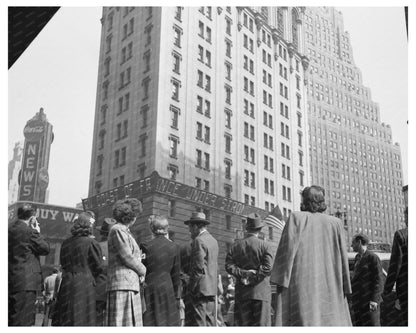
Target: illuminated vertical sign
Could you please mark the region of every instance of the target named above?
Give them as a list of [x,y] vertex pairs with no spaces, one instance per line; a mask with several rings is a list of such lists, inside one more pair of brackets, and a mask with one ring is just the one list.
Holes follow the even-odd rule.
[[34,200],[35,189],[37,178],[37,174],[39,155],[40,141],[36,142],[26,142],[24,154],[23,158],[22,169],[20,176],[20,189],[19,200],[32,201]]
[[25,143],[22,164],[22,169],[20,173],[19,197],[19,201],[34,201],[38,175],[41,141],[44,135],[46,126],[44,122],[36,119],[28,122],[24,129]]

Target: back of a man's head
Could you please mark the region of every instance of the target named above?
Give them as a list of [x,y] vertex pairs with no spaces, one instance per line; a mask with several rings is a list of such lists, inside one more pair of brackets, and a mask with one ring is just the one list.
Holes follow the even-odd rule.
[[21,207],[18,208],[17,215],[18,219],[23,220],[29,220],[31,217],[36,215],[36,209],[33,205],[24,203]]

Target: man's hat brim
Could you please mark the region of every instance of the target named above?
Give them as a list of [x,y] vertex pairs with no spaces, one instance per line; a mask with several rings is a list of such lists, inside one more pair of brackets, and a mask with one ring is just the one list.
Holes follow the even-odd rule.
[[191,219],[184,222],[187,225],[195,223],[203,223],[207,225],[211,223],[208,220],[204,219]]

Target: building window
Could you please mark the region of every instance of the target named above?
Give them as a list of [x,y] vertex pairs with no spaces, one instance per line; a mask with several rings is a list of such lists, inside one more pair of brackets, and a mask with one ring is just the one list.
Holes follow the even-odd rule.
[[197,72],[198,78],[197,85],[202,88],[203,86],[203,72],[199,70]]
[[120,164],[120,150],[116,150],[114,153],[114,168],[118,168]]
[[167,168],[169,173],[169,179],[174,180],[176,180],[178,172],[178,167],[176,165],[170,164],[169,164]]
[[144,134],[140,136],[139,141],[141,150],[141,154],[140,157],[144,157],[146,154],[146,144],[147,136],[148,135]]
[[302,146],[302,133],[300,132],[298,132],[298,144],[301,148]]
[[181,22],[182,20],[182,9],[184,8],[180,7],[176,7],[175,16],[175,18]]
[[197,106],[196,110],[197,112],[202,114],[203,110],[203,98],[201,96],[197,96]]
[[224,191],[225,195],[223,195],[227,198],[231,198],[232,186],[228,184],[225,184],[224,187]]
[[143,79],[142,83],[143,89],[143,100],[147,99],[149,96],[149,92],[150,78],[148,77],[144,79]]
[[301,106],[301,97],[298,93],[296,96],[297,102],[297,108],[299,108],[300,110]]
[[209,144],[210,142],[210,128],[207,126],[205,126],[205,129],[204,142]]
[[141,179],[145,177],[145,172],[146,168],[145,163],[141,163],[140,165],[139,163],[137,170],[139,179]]
[[225,90],[226,98],[225,102],[230,105],[231,105],[231,98],[232,88],[230,86],[226,85],[225,86]]
[[299,165],[302,166],[303,166],[303,152],[301,151],[297,152],[299,153]]
[[181,58],[179,54],[175,53],[173,53],[173,71],[178,74],[180,74],[180,64]]
[[98,149],[102,149],[104,148],[105,136],[106,131],[103,128],[99,133],[99,140]]
[[231,129],[231,123],[232,111],[227,109],[225,109],[225,126],[230,129]]
[[175,26],[173,27],[174,31],[174,45],[178,47],[181,47],[181,38],[182,30],[178,27]]
[[195,186],[197,189],[201,189],[202,179],[197,177],[195,179],[196,181]]
[[196,137],[198,140],[202,140],[202,127],[203,127],[202,123],[198,122],[197,123],[197,128]]
[[120,166],[122,166],[126,165],[126,147],[123,147],[121,150],[120,162]]
[[106,53],[109,53],[111,51],[111,47],[112,35],[111,35],[107,37],[106,40]]
[[254,172],[250,172],[250,187],[255,188],[255,174]]
[[226,224],[226,228],[227,230],[231,230],[231,217],[230,215],[226,215],[225,218]]
[[148,118],[148,112],[149,108],[148,105],[144,105],[141,109],[140,112],[142,115],[142,128],[146,127],[147,126]]
[[202,151],[197,149],[196,151],[197,153],[196,164],[197,166],[202,168]]
[[232,65],[230,63],[226,62],[225,61],[226,75],[226,79],[230,81],[231,81],[231,71]]
[[232,45],[230,41],[229,40],[225,40],[225,46],[226,56],[229,58],[231,58],[231,47]]
[[179,94],[180,82],[174,79],[171,80],[172,84],[172,99],[176,101],[179,101]]
[[118,187],[118,178],[114,178],[113,181],[113,188]]
[[103,155],[98,155],[97,158],[97,176],[98,176],[102,175],[103,163],[104,158]]
[[225,152],[227,153],[231,153],[231,144],[232,136],[229,134],[225,134]]
[[110,66],[111,58],[109,57],[105,60],[104,65],[104,75],[105,77],[109,75],[110,71]]
[[202,62],[203,62],[204,58],[204,48],[200,45],[198,45],[198,60]]
[[225,19],[226,21],[226,33],[229,35],[231,35],[231,25],[232,23],[230,19],[226,17]]
[[244,170],[244,184],[245,186],[249,186],[249,172],[248,170]]
[[108,91],[109,85],[109,81],[105,81],[102,86],[103,90],[103,100],[106,100],[108,97]]
[[170,135],[169,138],[170,143],[170,147],[169,156],[173,158],[177,158],[177,149],[179,142],[179,138],[173,135]]
[[211,91],[211,77],[209,75],[205,75],[206,82],[205,86],[205,90],[209,92]]
[[208,153],[204,153],[205,157],[205,168],[206,170],[210,170],[210,155]]
[[206,30],[206,41],[209,43],[211,43],[211,38],[212,34],[211,31],[211,27],[210,29],[207,25]]
[[143,55],[144,65],[144,72],[142,73],[145,73],[149,71],[150,69],[150,61],[151,53],[152,52],[148,51]]
[[206,57],[204,58],[206,58],[206,62],[205,62],[208,67],[211,67],[211,54],[207,49],[205,52]]
[[168,200],[168,217],[174,217],[176,214],[176,201],[174,200]]
[[178,129],[178,117],[180,113],[180,110],[177,108],[171,105],[170,107],[171,119],[171,127],[175,129]]
[[303,188],[304,184],[304,175],[303,171],[299,171],[300,186],[302,186]]
[[231,171],[232,161],[228,159],[226,159],[224,160],[225,166],[225,178],[227,179],[231,179]]
[[102,183],[101,181],[96,181],[95,186],[96,195],[97,193],[98,195],[101,191]]
[[204,181],[204,190],[208,192],[209,192],[210,188],[210,184],[209,181],[205,180]]
[[210,113],[211,107],[210,109],[211,104],[210,101],[206,100],[205,101],[205,111],[204,113],[206,117],[207,115],[208,119],[211,115],[211,111]]

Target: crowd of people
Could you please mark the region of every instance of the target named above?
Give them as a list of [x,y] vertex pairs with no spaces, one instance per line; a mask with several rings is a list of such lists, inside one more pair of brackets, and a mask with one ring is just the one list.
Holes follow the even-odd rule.
[[[387,280],[383,288],[380,259],[367,248],[368,236],[361,234],[355,235],[351,245],[357,253],[351,278],[343,226],[338,218],[324,214],[326,207],[323,187],[311,186],[303,189],[301,211],[292,213],[286,223],[276,254],[272,251],[269,243],[258,236],[265,224],[258,214],[249,214],[246,219],[246,234],[244,238],[236,240],[227,253],[225,263],[226,276],[219,275],[218,260],[219,249],[217,240],[207,231],[210,223],[203,212],[194,212],[184,224],[188,226],[191,240],[181,247],[169,238],[169,223],[166,217],[155,214],[148,219],[152,240],[139,245],[130,230],[142,210],[140,201],[133,198],[120,200],[114,205],[112,218],[106,218],[100,228],[102,238],[99,243],[92,235],[95,222],[94,212],[81,212],[73,224],[70,237],[63,242],[60,254],[61,270],[56,269],[44,280],[43,291],[46,303],[44,325],[48,325],[50,317],[52,326],[314,326],[352,326],[351,314],[357,326],[380,326],[380,304],[383,295],[388,294],[396,282],[398,301],[403,321],[407,326],[407,229],[396,232]],[[25,203],[18,211],[18,220],[9,227],[9,326],[31,326],[35,324],[35,300],[43,284],[39,256],[49,254],[49,245],[41,235],[35,207]],[[276,295],[272,298],[271,283],[276,285]]]

